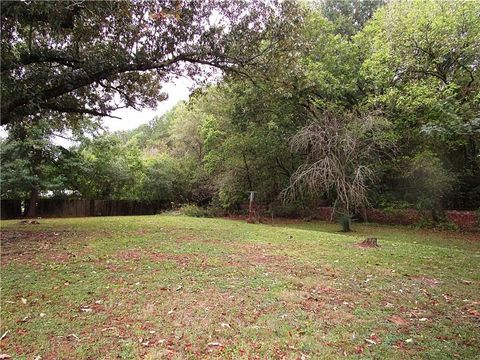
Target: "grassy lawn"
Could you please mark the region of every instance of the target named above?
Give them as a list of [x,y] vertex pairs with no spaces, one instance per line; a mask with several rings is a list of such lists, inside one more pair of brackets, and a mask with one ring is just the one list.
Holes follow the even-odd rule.
[[[434,233],[398,227],[358,225],[350,236],[336,232],[337,226],[318,222],[269,225],[253,225],[231,220],[190,218],[178,216],[146,216],[41,220],[41,225],[21,225],[16,221],[2,221],[1,302],[1,334],[7,332],[1,341],[1,352],[18,359],[119,359],[328,359],[361,357],[375,359],[480,359],[480,237],[474,234]],[[377,236],[382,247],[378,249],[363,249],[354,245],[368,236]]]

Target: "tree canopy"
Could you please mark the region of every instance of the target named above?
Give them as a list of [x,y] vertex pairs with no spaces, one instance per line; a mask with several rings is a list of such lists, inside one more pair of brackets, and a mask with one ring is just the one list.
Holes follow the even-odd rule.
[[29,117],[40,117],[68,123],[73,122],[81,115],[110,116],[112,111],[124,106],[137,107],[153,107],[166,96],[162,92],[162,83],[177,75],[199,76],[206,71],[205,65],[223,70],[244,73],[246,69],[263,60],[263,55],[280,46],[283,34],[296,23],[295,7],[289,2],[241,1],[193,1],[168,0],[164,1],[118,1],[1,2],[1,28],[2,32],[1,63],[2,84],[1,89],[1,124],[10,124]]

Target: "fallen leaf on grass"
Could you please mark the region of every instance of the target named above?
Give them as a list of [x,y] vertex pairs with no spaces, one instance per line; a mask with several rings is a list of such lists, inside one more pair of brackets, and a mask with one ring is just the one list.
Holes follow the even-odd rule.
[[148,347],[150,344],[150,340],[145,339],[141,337],[140,339],[139,337],[139,343],[143,346]]
[[171,310],[169,310],[167,314],[169,315],[173,314],[176,309],[176,307],[172,308]]
[[26,316],[20,320],[16,321],[19,323],[23,323],[28,321],[30,316],[28,315]]
[[467,312],[474,317],[479,318],[480,318],[480,312],[474,309],[468,309]]
[[209,347],[223,347],[223,345],[221,343],[217,342],[211,342],[206,345]]
[[443,297],[447,303],[450,303],[451,301],[451,296],[450,296],[446,294],[442,294]]
[[388,320],[393,323],[400,326],[407,325],[408,323],[408,321],[404,319],[397,315],[392,315]]
[[0,338],[0,341],[4,339],[10,331],[11,330],[8,330],[4,333],[3,334]]
[[27,299],[26,299],[22,297],[21,300],[22,304],[26,305],[27,303]]
[[380,338],[374,333],[372,333],[369,338],[365,339],[366,342],[372,345],[376,345],[380,343],[381,343]]
[[354,350],[356,354],[362,354],[364,350],[364,347],[361,345],[357,346],[356,346]]
[[[474,302],[470,302],[469,305],[473,306],[478,305],[480,305],[480,301],[472,301]],[[464,302],[468,302],[470,300],[464,300]]]
[[67,339],[72,339],[72,338],[78,341],[80,341],[80,339],[76,334],[72,333],[72,334],[67,335]]
[[476,318],[480,318],[480,311],[479,311],[474,307],[478,307],[479,304],[480,306],[480,302],[478,301],[475,301],[468,303],[462,307],[468,314]]
[[101,330],[102,332],[112,330],[117,330],[117,328],[115,327],[106,327],[108,328],[104,328]]

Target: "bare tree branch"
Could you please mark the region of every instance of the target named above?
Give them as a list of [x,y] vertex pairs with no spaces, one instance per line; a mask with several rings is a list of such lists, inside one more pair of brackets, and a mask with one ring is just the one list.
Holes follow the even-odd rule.
[[306,161],[292,174],[289,187],[284,190],[283,195],[285,200],[294,199],[299,189],[306,188],[313,192],[320,193],[333,193],[335,200],[334,205],[335,211],[338,204],[340,211],[348,215],[354,211],[368,204],[367,192],[375,176],[373,168],[375,163],[379,161],[382,154],[393,147],[393,142],[384,134],[388,125],[385,120],[371,115],[358,115],[351,113],[337,114],[326,112],[321,114],[312,106],[309,111],[314,118],[312,122],[295,134],[291,140],[291,147],[294,152],[301,153],[306,153]]

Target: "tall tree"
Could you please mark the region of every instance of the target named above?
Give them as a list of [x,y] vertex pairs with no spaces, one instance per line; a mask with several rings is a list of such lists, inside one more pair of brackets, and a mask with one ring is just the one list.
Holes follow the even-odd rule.
[[261,62],[265,55],[282,46],[282,38],[297,24],[296,5],[290,1],[201,0],[121,1],[87,1],[66,0],[53,2],[27,2],[1,1],[1,124],[9,124],[36,116],[59,122],[75,122],[80,115],[109,116],[113,110],[126,106],[136,107],[155,106],[157,101],[162,99],[162,83],[177,75],[200,76],[205,70],[202,65],[242,74],[249,68]]
[[40,195],[47,192],[54,193],[63,192],[67,190],[72,190],[72,181],[80,166],[79,159],[70,151],[60,145],[56,145],[53,141],[55,133],[47,122],[42,120],[35,123],[17,123],[10,127],[8,137],[2,141],[0,154],[2,169],[0,176],[1,188],[1,198],[29,199],[26,208],[28,217],[34,217],[36,213],[36,204]]

